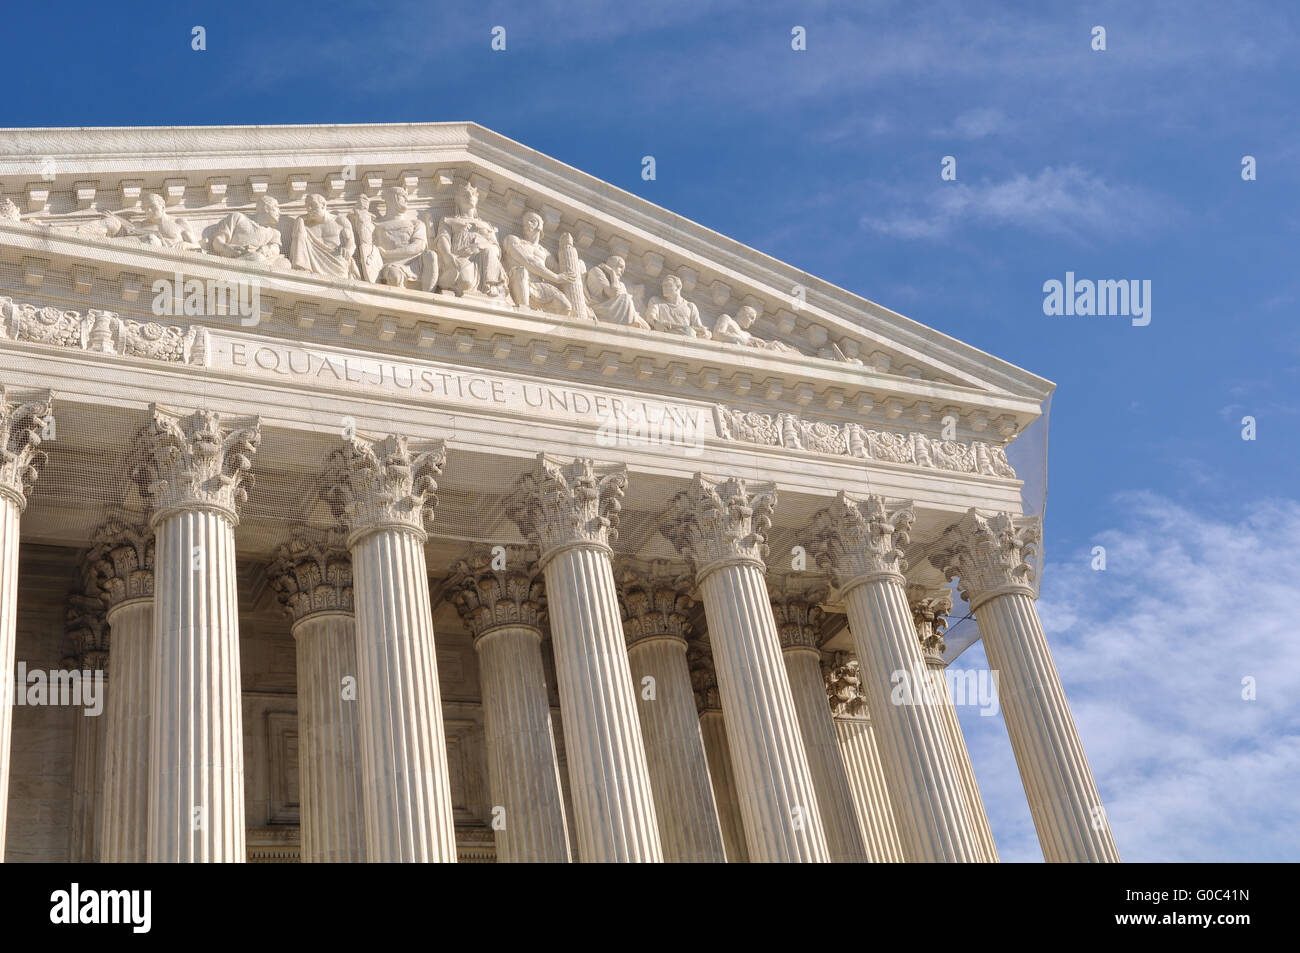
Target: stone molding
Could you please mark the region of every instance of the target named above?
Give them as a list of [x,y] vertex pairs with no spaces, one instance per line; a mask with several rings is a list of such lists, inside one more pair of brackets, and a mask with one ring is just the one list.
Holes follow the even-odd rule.
[[9,296],[0,296],[0,339],[67,347],[95,353],[136,357],[202,367],[208,363],[209,331],[201,326],[182,327],[125,318],[115,312],[93,309],[81,312],[16,302]]
[[716,569],[743,561],[763,568],[767,553],[766,534],[770,528],[777,499],[775,484],[770,482],[748,484],[740,478],[711,478],[697,473],[687,488],[675,496],[668,517],[659,529],[680,553],[691,559],[695,567],[697,582]]
[[625,637],[628,647],[648,638],[671,638],[686,643],[694,630],[688,616],[697,603],[692,594],[693,576],[688,566],[672,560],[645,560],[619,560],[615,567],[615,577]]
[[52,419],[52,404],[53,394],[50,390],[36,391],[10,389],[0,384],[0,488],[0,492],[21,509],[25,508],[27,496],[38,477],[38,470],[46,463],[46,454],[38,449],[43,439],[42,432]]
[[909,541],[908,530],[914,521],[915,515],[910,501],[900,501],[891,505],[884,496],[870,495],[858,498],[841,490],[831,505],[814,515],[809,535],[812,539],[808,549],[817,554],[819,563],[832,571],[842,591],[876,577],[893,576],[902,581],[907,565],[902,548]]
[[268,582],[275,592],[280,603],[295,624],[315,614],[326,612],[354,614],[354,601],[351,559],[346,544],[346,535],[340,527],[326,530],[298,526],[288,541],[278,547],[266,574]]
[[446,443],[440,439],[412,439],[393,433],[382,438],[355,434],[344,440],[344,446],[330,454],[322,496],[331,506],[335,517],[344,522],[349,531],[347,544],[350,548],[362,535],[385,529],[395,529],[416,533],[422,540],[427,538],[426,524],[432,521],[437,502],[437,477],[441,475],[446,459]]
[[570,461],[544,453],[538,455],[534,468],[521,476],[506,506],[506,514],[517,526],[522,535],[538,549],[543,567],[558,550],[579,545],[594,546],[608,550],[610,542],[616,538],[621,502],[627,483],[627,467],[622,464],[598,464],[588,458],[577,458]]
[[132,455],[131,477],[152,509],[151,523],[154,527],[177,510],[198,509],[216,510],[237,525],[239,507],[247,500],[247,488],[253,484],[249,471],[261,438],[260,418],[256,416],[225,416],[206,410],[185,411],[151,404],[151,421],[138,433]]
[[986,516],[972,508],[956,523],[946,529],[929,558],[933,566],[941,571],[948,580],[958,578],[961,594],[973,611],[981,604],[998,595],[1016,592],[1035,598],[1032,560],[1041,541],[1041,527],[1038,518],[1017,517],[1005,512]]
[[120,514],[111,517],[95,531],[87,558],[90,576],[109,612],[124,602],[140,599],[152,599],[154,595],[155,536],[144,515]]
[[529,547],[512,545],[503,547],[504,568],[494,569],[493,547],[476,543],[463,558],[452,565],[447,584],[448,600],[454,605],[475,640],[494,629],[506,626],[532,628],[541,633],[546,617],[546,598],[543,579],[538,566],[537,552]]

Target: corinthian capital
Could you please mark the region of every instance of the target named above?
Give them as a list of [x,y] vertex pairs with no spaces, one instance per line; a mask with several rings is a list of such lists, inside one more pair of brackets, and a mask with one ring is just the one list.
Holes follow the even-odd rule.
[[544,454],[539,454],[534,468],[521,477],[507,505],[506,513],[523,535],[539,549],[543,562],[558,548],[580,544],[590,544],[605,547],[616,537],[621,501],[627,482],[626,465],[599,465],[588,459],[578,458],[570,462]]
[[367,437],[357,434],[345,440],[343,447],[331,454],[327,467],[326,487],[323,495],[350,532],[348,546],[367,533],[383,529],[404,529],[426,538],[426,521],[431,521],[436,503],[436,477],[440,476],[446,460],[445,441],[438,439],[411,440],[404,436]]
[[837,652],[829,659],[823,660],[822,668],[828,700],[833,717],[868,717],[867,706],[860,692],[859,662],[852,654],[845,652]]
[[75,594],[70,597],[65,613],[65,632],[72,641],[75,653],[73,658],[78,667],[94,671],[107,669],[109,650],[109,632],[105,617],[103,601],[96,595]]
[[111,517],[94,532],[91,551],[87,557],[89,576],[109,610],[126,601],[137,599],[152,599],[154,594],[154,573],[155,539],[153,532],[144,520],[123,514]]
[[947,625],[946,617],[951,613],[953,604],[950,591],[944,590],[937,592],[924,587],[910,586],[906,590],[917,634],[927,664],[943,667],[945,644],[942,637]]
[[929,561],[949,579],[958,578],[962,594],[972,609],[998,595],[1017,591],[1033,597],[1033,568],[1029,560],[1035,555],[1041,537],[1039,521],[1035,518],[1017,518],[1006,512],[984,517],[974,507],[945,531]]
[[689,641],[687,655],[692,686],[698,712],[722,710],[714,662],[711,651],[711,647],[705,637]]
[[506,546],[495,552],[485,545],[474,545],[463,559],[454,564],[448,583],[449,598],[475,639],[493,629],[504,626],[524,626],[540,631],[545,617],[546,599],[535,550],[521,546]]
[[257,416],[225,417],[210,411],[185,412],[153,404],[151,408],[151,421],[137,434],[132,478],[153,510],[152,520],[155,524],[176,510],[209,509],[220,511],[233,522],[238,521],[238,509],[247,499],[247,487],[253,483],[248,471],[260,441],[260,420]]
[[907,567],[901,547],[909,541],[908,530],[915,519],[911,502],[899,501],[891,507],[883,496],[853,497],[841,491],[830,506],[820,511],[813,519],[811,549],[818,555],[819,563],[833,572],[839,585],[844,589],[878,575],[901,575]]
[[694,581],[688,566],[668,560],[656,560],[645,562],[628,560],[620,564],[615,574],[626,642],[629,647],[643,639],[658,637],[676,638],[685,642],[693,630],[688,616],[696,603],[690,593]]
[[52,420],[52,391],[11,391],[0,384],[0,485],[0,493],[12,500],[21,509],[25,507],[27,494],[38,477],[38,468],[44,465],[47,456],[39,448],[43,433]]
[[822,623],[826,615],[821,605],[829,595],[827,583],[819,578],[791,574],[782,576],[768,575],[768,589],[781,647],[785,649],[801,648],[819,651]]
[[281,604],[295,623],[315,613],[326,612],[352,613],[354,609],[351,563],[343,532],[339,529],[322,530],[298,526],[288,542],[278,547],[268,571],[268,580]]
[[699,580],[713,569],[737,562],[756,563],[761,567],[767,553],[766,536],[776,504],[775,485],[769,482],[748,485],[740,478],[712,479],[697,473],[687,488],[675,496],[668,518],[659,529],[680,552],[693,560]]

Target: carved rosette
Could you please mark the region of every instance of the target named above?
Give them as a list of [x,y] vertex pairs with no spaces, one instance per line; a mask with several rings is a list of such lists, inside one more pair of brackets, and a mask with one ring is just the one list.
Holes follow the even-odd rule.
[[642,640],[652,638],[674,638],[686,642],[693,630],[688,616],[696,603],[690,592],[694,582],[688,566],[668,560],[656,560],[645,562],[627,560],[618,566],[615,575],[625,637],[628,647]]
[[[536,552],[529,547],[506,546],[503,553],[495,555],[487,545],[474,545],[463,559],[454,564],[448,582],[449,598],[475,639],[494,629],[505,626],[527,627],[541,631],[545,620],[546,600],[543,580],[539,570]],[[493,568],[494,561],[503,568]]]
[[697,581],[715,569],[738,563],[756,564],[761,570],[767,552],[766,537],[777,500],[774,483],[748,484],[740,478],[712,479],[697,473],[689,486],[675,497],[668,518],[659,529],[679,551],[694,561]]
[[106,671],[108,666],[109,646],[109,632],[102,599],[96,595],[74,594],[69,599],[65,614],[65,632],[74,645],[74,654],[70,660],[79,668],[94,671]]
[[108,610],[130,600],[154,598],[154,574],[155,540],[154,534],[147,524],[128,515],[113,516],[94,532],[92,547],[87,557],[91,581],[99,592]]
[[932,666],[945,667],[943,653],[946,647],[942,637],[947,625],[947,616],[951,613],[953,605],[950,590],[937,591],[917,586],[907,586],[907,595],[918,637],[926,663]]
[[850,652],[836,652],[830,658],[822,660],[822,669],[829,703],[833,717],[849,717],[868,718],[867,704],[860,692],[860,681],[859,662]]
[[52,392],[47,390],[39,391],[16,391],[0,386],[0,463],[0,493],[7,497],[21,510],[25,508],[27,496],[38,475],[38,471],[46,461],[46,454],[38,449],[42,441],[42,433],[52,419]]
[[822,579],[789,575],[781,576],[769,575],[768,590],[782,650],[799,648],[819,652],[821,634],[825,613],[820,604],[826,601],[829,593],[827,584]]
[[701,713],[708,711],[721,711],[722,707],[711,648],[706,638],[701,637],[688,642],[687,656],[692,686],[695,697],[697,711]]
[[817,514],[813,521],[811,550],[817,554],[819,563],[833,572],[840,587],[845,590],[876,577],[893,576],[901,580],[907,565],[901,547],[908,542],[908,530],[915,519],[911,502],[899,502],[891,507],[884,497],[873,495],[859,499],[841,491],[831,505]]
[[539,550],[543,563],[560,549],[577,545],[597,546],[608,549],[610,542],[617,537],[618,516],[627,482],[626,465],[598,465],[589,459],[579,458],[569,462],[540,453],[535,467],[521,477],[506,507],[507,515]]
[[282,606],[295,624],[314,614],[326,612],[354,613],[351,561],[342,529],[322,530],[299,526],[288,541],[279,547],[268,570],[268,580]]
[[155,405],[151,405],[152,420],[137,435],[131,476],[153,511],[151,521],[155,527],[168,516],[179,510],[204,509],[217,511],[237,525],[239,508],[247,499],[247,487],[253,483],[248,471],[260,441],[260,417],[224,417],[213,411],[186,412]]
[[364,534],[385,529],[400,529],[427,538],[426,522],[431,522],[436,504],[436,477],[440,476],[446,461],[445,441],[438,439],[411,440],[401,434],[372,439],[358,434],[345,441],[345,445],[330,456],[324,497],[331,504],[335,516],[343,521],[350,532],[347,544],[351,546]]
[[961,519],[946,530],[929,561],[949,579],[958,578],[962,595],[973,611],[981,604],[996,596],[1008,593],[1022,593],[1034,598],[1032,559],[1041,540],[1041,529],[1037,518],[1015,517],[1006,512],[983,517],[973,507]]

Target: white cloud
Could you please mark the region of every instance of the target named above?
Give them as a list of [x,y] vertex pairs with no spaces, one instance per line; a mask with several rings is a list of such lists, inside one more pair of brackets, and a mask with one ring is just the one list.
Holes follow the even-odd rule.
[[[1074,553],[1052,553],[1039,610],[1122,856],[1130,861],[1300,860],[1300,812],[1293,794],[1300,772],[1300,644],[1294,632],[1294,586],[1300,575],[1300,501],[1248,502],[1233,516],[1208,515],[1149,493],[1117,498],[1118,527],[1100,532]],[[1033,860],[1041,857],[1001,719],[979,718],[964,710],[962,722],[1004,860]],[[1092,572],[1087,553],[1096,542],[1107,547],[1107,571]],[[1257,680],[1257,701],[1242,700],[1242,678]],[[964,665],[985,664],[977,645],[961,659]]]
[[1019,228],[1028,231],[1078,239],[1106,233],[1128,234],[1139,230],[1167,214],[1158,214],[1160,200],[1144,190],[1130,185],[1113,185],[1077,166],[1047,167],[1034,175],[1019,173],[999,182],[962,183],[960,163],[956,182],[939,182],[936,163],[935,184],[925,195],[915,198],[896,194],[883,196],[894,207],[861,217],[861,226],[892,237],[915,239],[942,239],[964,225]]

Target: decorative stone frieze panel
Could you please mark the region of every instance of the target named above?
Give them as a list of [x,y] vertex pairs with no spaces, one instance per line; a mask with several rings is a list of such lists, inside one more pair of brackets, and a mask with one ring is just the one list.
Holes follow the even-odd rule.
[[82,312],[17,302],[7,296],[0,296],[0,339],[61,346],[97,353],[122,355],[196,366],[207,366],[210,337],[206,328],[195,326],[186,328],[124,318],[114,312],[92,309]]

